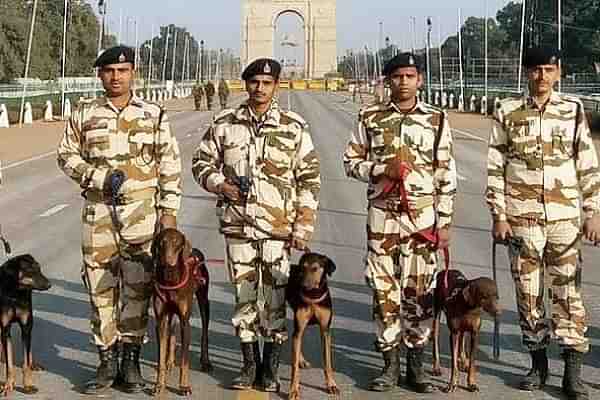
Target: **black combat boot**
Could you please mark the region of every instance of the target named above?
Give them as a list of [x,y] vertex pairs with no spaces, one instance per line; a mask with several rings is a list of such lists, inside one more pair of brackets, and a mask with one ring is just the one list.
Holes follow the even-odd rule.
[[279,392],[280,388],[280,383],[278,375],[278,371],[279,367],[281,350],[281,343],[268,342],[264,344],[263,353],[263,390],[266,392]]
[[102,393],[112,386],[119,374],[119,346],[117,342],[107,349],[105,349],[98,347],[100,363],[96,371],[96,377],[92,380],[86,383],[82,393],[89,395],[98,395]]
[[519,389],[526,391],[532,391],[542,389],[546,382],[548,375],[548,361],[546,349],[544,348],[530,352],[532,360],[532,368],[519,384]]
[[141,373],[141,369],[139,359],[142,345],[134,343],[123,343],[123,354],[120,371],[120,383],[119,387],[126,393],[140,393],[145,387],[145,383]]
[[400,372],[399,356],[397,347],[382,353],[384,361],[384,367],[381,374],[370,382],[368,389],[371,391],[384,392],[391,391],[396,386]]
[[257,376],[257,362],[255,354],[255,346],[258,354],[258,343],[241,343],[241,349],[243,358],[243,362],[239,376],[234,379],[231,385],[231,389],[244,390],[252,389]]
[[565,362],[564,373],[562,383],[562,390],[567,396],[568,400],[589,400],[589,394],[581,379],[581,366],[584,353],[569,349],[570,350],[564,350],[562,355]]
[[433,393],[434,389],[430,382],[426,380],[423,362],[423,348],[409,348],[406,355],[407,361],[406,384],[418,393]]

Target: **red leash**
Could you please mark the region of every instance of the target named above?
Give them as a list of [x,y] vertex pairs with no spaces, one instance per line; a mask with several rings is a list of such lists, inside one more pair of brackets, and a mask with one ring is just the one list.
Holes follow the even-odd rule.
[[167,297],[164,292],[168,292],[177,290],[187,286],[191,278],[195,280],[200,284],[206,283],[206,278],[201,275],[200,267],[201,263],[200,259],[194,256],[191,256],[184,261],[183,266],[183,277],[179,283],[172,285],[161,284],[158,280],[155,283],[155,290],[157,294],[163,302],[167,302]]

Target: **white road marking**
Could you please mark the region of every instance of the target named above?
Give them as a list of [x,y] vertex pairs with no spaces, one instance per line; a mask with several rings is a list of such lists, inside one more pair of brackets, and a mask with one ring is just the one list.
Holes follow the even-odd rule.
[[56,214],[69,206],[68,204],[59,204],[49,209],[40,215],[40,217],[45,218],[49,217],[55,214]]
[[46,158],[52,155],[56,155],[56,151],[51,151],[46,153],[36,156],[23,160],[11,163],[7,165],[2,167],[0,170],[5,170],[20,166],[21,165],[31,162]]
[[483,142],[487,142],[487,140],[466,131],[454,128],[452,128],[453,131],[457,133],[465,136],[472,139]]
[[458,180],[462,181],[466,181],[467,180],[464,176],[459,173],[457,173],[457,176]]

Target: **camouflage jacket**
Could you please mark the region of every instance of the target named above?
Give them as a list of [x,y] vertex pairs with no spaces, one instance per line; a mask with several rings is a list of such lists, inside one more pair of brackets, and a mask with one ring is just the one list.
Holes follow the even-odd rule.
[[193,97],[197,99],[201,99],[204,95],[204,89],[202,85],[195,85],[192,90],[192,93]]
[[220,81],[218,87],[218,93],[220,97],[228,97],[230,93],[229,90],[229,88],[226,82],[224,81]]
[[246,102],[237,109],[225,110],[216,116],[213,124],[205,134],[193,157],[193,174],[198,183],[207,191],[216,192],[218,185],[226,180],[233,181],[240,176],[248,177],[251,182],[247,202],[227,203],[221,218],[222,233],[250,239],[296,237],[309,241],[314,231],[320,188],[320,163],[305,121],[295,113],[280,110],[274,101],[270,109],[259,122]]
[[215,88],[213,83],[209,81],[210,82],[207,82],[204,88],[205,95],[208,97],[213,97],[215,93]]
[[119,169],[125,172],[127,178],[120,191],[123,202],[145,199],[153,197],[157,199],[157,205],[163,214],[176,215],[180,207],[182,189],[181,176],[181,163],[178,144],[171,132],[167,116],[159,105],[142,100],[133,95],[127,107],[120,112],[106,97],[80,102],[68,122],[57,152],[59,167],[82,187],[84,197],[100,202],[108,201],[103,194],[104,182],[107,175],[112,169]]
[[514,98],[503,101],[496,114],[490,138],[488,158],[488,177],[487,200],[494,220],[506,220],[507,216],[515,217],[540,218],[552,221],[579,217],[581,212],[580,195],[583,199],[583,208],[588,216],[600,211],[600,175],[597,156],[585,116],[582,103],[576,98],[553,93],[543,111],[539,110],[531,98]]
[[[348,145],[344,155],[344,163],[347,176],[368,183],[368,197],[370,206],[385,208],[391,199],[381,199],[383,184],[378,177],[384,174],[387,161],[398,155],[409,165],[410,171],[404,183],[406,188],[411,209],[418,210],[430,209],[437,203],[438,226],[445,227],[452,222],[454,199],[457,187],[455,162],[453,155],[451,130],[446,114],[442,111],[419,101],[414,110],[406,114],[402,113],[393,102],[368,106],[360,111],[358,125]],[[437,143],[437,154],[433,151]]]

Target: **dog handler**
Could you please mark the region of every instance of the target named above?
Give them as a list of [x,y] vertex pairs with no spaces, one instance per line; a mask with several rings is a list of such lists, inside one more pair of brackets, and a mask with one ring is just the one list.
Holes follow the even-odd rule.
[[[181,166],[177,141],[171,132],[166,114],[159,105],[139,99],[132,91],[135,67],[133,49],[119,46],[105,51],[95,62],[106,93],[98,99],[82,101],[67,123],[66,130],[58,148],[58,165],[66,174],[80,185],[84,199],[82,243],[84,281],[89,292],[92,307],[91,326],[94,339],[99,351],[100,362],[95,379],[87,383],[84,392],[88,394],[98,394],[109,388],[119,375],[123,390],[131,393],[140,392],[144,386],[139,363],[142,342],[147,329],[152,270],[150,253],[151,243],[159,222],[162,227],[175,227],[181,196]],[[119,369],[119,342],[123,343],[123,358]]]
[[[390,391],[398,384],[400,372],[399,348],[403,343],[407,348],[407,385],[417,392],[430,393],[433,387],[426,381],[423,365],[423,350],[431,333],[432,313],[432,294],[429,289],[436,269],[436,248],[448,248],[456,187],[456,171],[453,157],[451,130],[445,113],[417,99],[417,91],[423,84],[422,69],[414,54],[404,53],[395,57],[385,65],[384,74],[392,92],[391,101],[368,106],[360,111],[358,125],[347,147],[344,157],[345,170],[349,177],[368,183],[367,251],[365,275],[367,283],[373,291],[373,314],[377,329],[376,347],[383,355],[385,365],[381,375],[370,382],[369,389],[375,391]],[[432,243],[419,239],[418,232],[437,229],[438,243]]]
[[[242,75],[250,98],[239,107],[221,112],[204,136],[193,158],[193,173],[196,180],[205,190],[218,194],[225,202],[221,223],[221,231],[225,236],[229,272],[236,293],[233,323],[241,343],[243,362],[240,374],[232,383],[232,388],[243,390],[257,386],[268,392],[278,391],[280,386],[277,376],[281,344],[287,340],[285,292],[289,274],[289,247],[304,251],[314,231],[320,188],[320,164],[306,123],[298,114],[280,109],[274,97],[277,92],[281,67],[277,60],[259,59],[247,66]],[[262,356],[262,374],[258,342],[259,335],[266,340]]]
[[[527,70],[530,96],[504,100],[496,113],[489,144],[487,201],[493,218],[493,235],[496,240],[504,240],[508,237],[522,238],[523,246],[519,253],[510,255],[523,342],[532,357],[532,368],[520,384],[520,389],[530,391],[542,388],[548,377],[548,361],[546,350],[552,334],[559,342],[565,362],[562,389],[570,400],[588,399],[588,393],[580,378],[583,355],[589,351],[589,341],[586,337],[586,315],[581,293],[581,266],[578,259],[582,229],[583,236],[594,243],[600,241],[600,172],[596,153],[581,101],[574,97],[558,94],[552,89],[560,78],[559,51],[549,48],[529,48],[524,56],[524,65]],[[551,317],[547,320],[543,300],[545,273],[551,274],[553,291]],[[583,224],[580,217],[582,205],[584,213]]]

